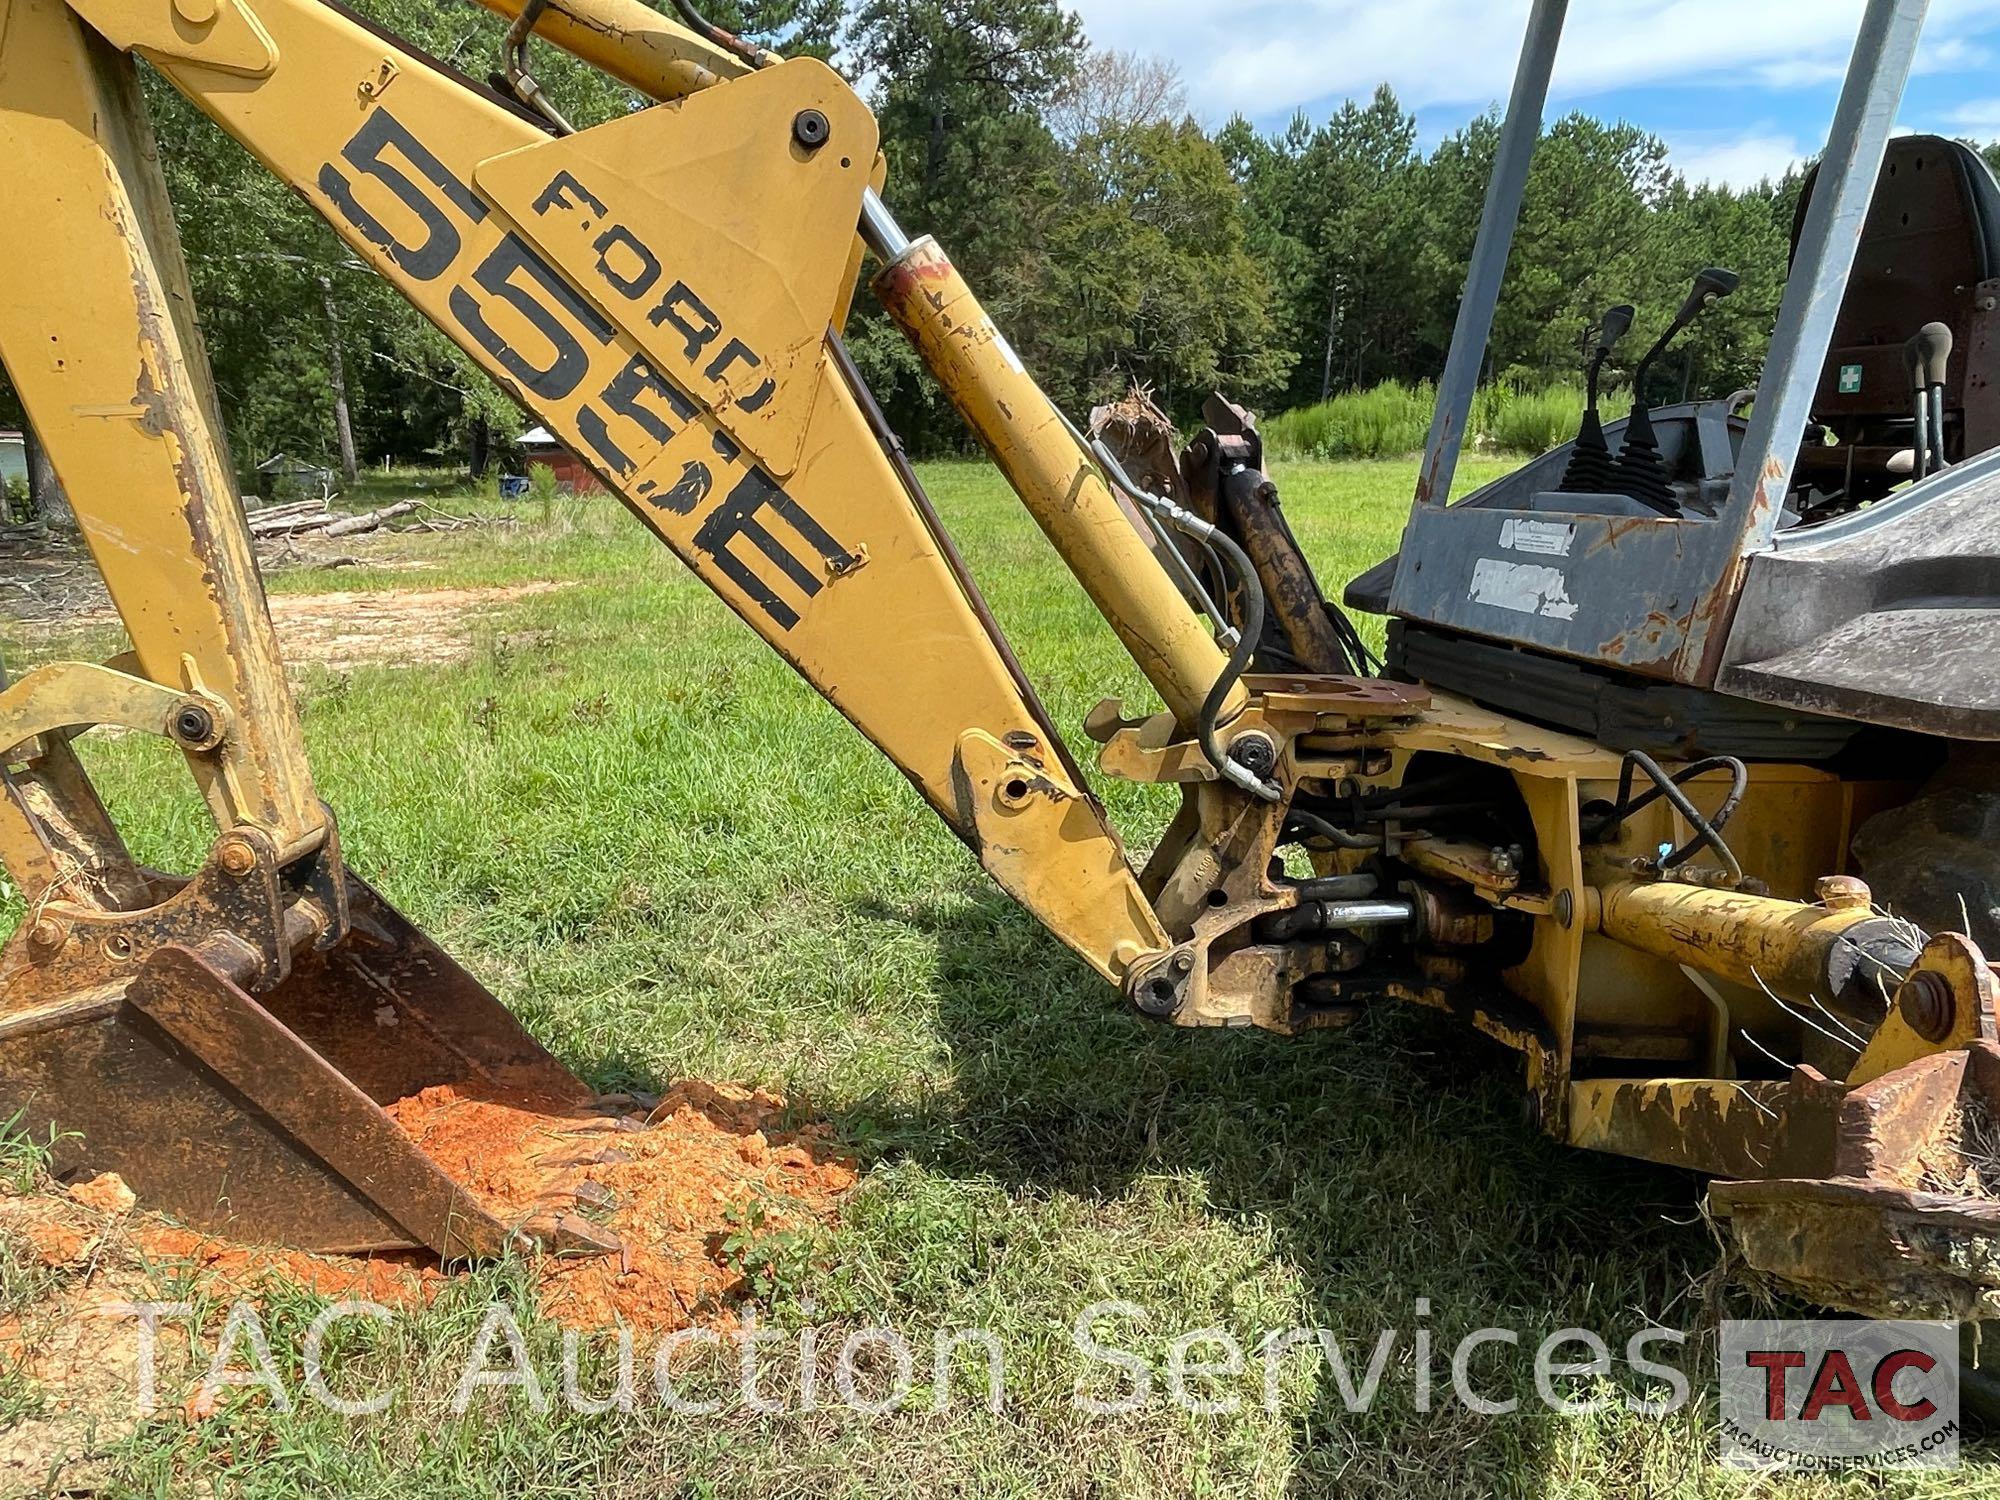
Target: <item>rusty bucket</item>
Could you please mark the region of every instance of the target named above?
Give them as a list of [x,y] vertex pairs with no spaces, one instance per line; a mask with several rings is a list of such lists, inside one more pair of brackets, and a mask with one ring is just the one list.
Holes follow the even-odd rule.
[[[447,1260],[490,1257],[531,1240],[557,1250],[613,1250],[617,1240],[556,1201],[531,1218],[505,1223],[434,1162],[398,1125],[387,1107],[435,1086],[586,1118],[598,1101],[479,983],[379,895],[334,861],[324,904],[343,909],[321,944],[302,942],[274,983],[265,964],[271,947],[243,940],[243,915],[219,911],[216,889],[230,878],[213,867],[186,883],[172,882],[151,912],[75,931],[85,913],[45,914],[25,924],[0,957],[0,1117],[50,1139],[58,1174],[117,1171],[145,1206],[217,1234],[323,1252],[430,1251]],[[89,966],[56,962],[51,949],[89,949]]]

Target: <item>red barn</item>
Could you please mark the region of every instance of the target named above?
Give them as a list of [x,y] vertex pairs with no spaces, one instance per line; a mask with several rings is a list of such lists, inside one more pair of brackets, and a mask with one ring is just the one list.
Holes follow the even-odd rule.
[[542,427],[536,427],[522,434],[518,440],[527,468],[542,463],[550,468],[559,487],[578,493],[601,491],[603,487],[589,468]]

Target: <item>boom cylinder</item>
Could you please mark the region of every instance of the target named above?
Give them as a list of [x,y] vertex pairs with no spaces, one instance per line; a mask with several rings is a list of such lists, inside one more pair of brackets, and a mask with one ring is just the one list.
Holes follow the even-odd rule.
[[[1169,709],[1185,724],[1194,722],[1205,697],[1227,666],[1226,657],[1171,580],[1085,450],[1003,337],[942,249],[925,236],[894,252],[872,283],[882,304],[908,337]],[[1241,710],[1248,697],[1239,684],[1223,707],[1224,719]]]
[[[683,97],[749,71],[746,63],[636,0],[550,0],[535,23],[534,34],[649,97],[665,100]],[[512,21],[523,11],[525,0],[478,0],[488,9]]]
[[1878,917],[1866,903],[1838,910],[1779,899],[1667,881],[1618,883],[1602,889],[1599,928],[1605,935],[1634,948],[1797,1002],[1855,1000],[1854,987],[1884,983],[1891,991],[1919,953],[1909,925]]

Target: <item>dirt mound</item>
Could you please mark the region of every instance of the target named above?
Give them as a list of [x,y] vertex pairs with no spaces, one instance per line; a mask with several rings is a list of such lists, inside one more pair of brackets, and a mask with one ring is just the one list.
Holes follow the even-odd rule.
[[274,595],[268,601],[287,664],[294,668],[309,661],[339,670],[366,663],[423,664],[461,660],[471,652],[473,625],[487,612],[529,596],[562,590],[570,584],[545,580],[510,586],[415,590],[407,589]]
[[[649,1112],[606,1113],[476,1097],[444,1086],[395,1103],[389,1112],[417,1143],[487,1208],[509,1223],[524,1223],[557,1212],[579,1213],[620,1242],[622,1250],[600,1255],[536,1255],[530,1264],[544,1314],[573,1327],[661,1331],[729,1319],[757,1269],[836,1217],[840,1198],[856,1181],[854,1165],[834,1153],[824,1126],[787,1127],[785,1101],[762,1091],[683,1080]],[[90,1274],[117,1261],[176,1262],[193,1267],[203,1291],[224,1300],[251,1294],[274,1276],[327,1297],[356,1297],[398,1307],[424,1303],[445,1284],[446,1274],[425,1257],[316,1255],[231,1241],[131,1210],[123,1184],[109,1175],[64,1191],[0,1197],[0,1233],[26,1245],[43,1266]]]
[[[339,672],[367,664],[416,665],[446,663],[464,659],[472,653],[476,631],[494,611],[528,597],[574,587],[567,581],[538,580],[516,585],[422,589],[389,589],[270,595],[268,605],[285,662],[293,670],[311,662]],[[115,626],[119,620],[89,559],[8,559],[4,564],[12,576],[0,579],[0,620],[67,628]],[[371,562],[370,566],[398,566],[394,562]]]
[[389,1110],[412,1139],[499,1218],[516,1223],[572,1207],[621,1240],[624,1249],[612,1255],[544,1257],[535,1264],[544,1313],[574,1327],[600,1327],[619,1322],[644,1330],[668,1330],[719,1316],[746,1290],[746,1273],[775,1245],[834,1218],[839,1198],[856,1182],[853,1165],[833,1154],[823,1127],[785,1128],[785,1101],[761,1091],[683,1080],[647,1115],[556,1114],[434,1087]]

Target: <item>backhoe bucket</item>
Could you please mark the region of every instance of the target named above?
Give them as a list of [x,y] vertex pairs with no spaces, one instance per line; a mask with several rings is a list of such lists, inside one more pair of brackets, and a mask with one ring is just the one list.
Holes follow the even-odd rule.
[[1858,1081],[1842,1090],[1807,1077],[1798,1109],[1785,1111],[1795,1145],[1764,1180],[1716,1182],[1708,1194],[1750,1267],[1778,1278],[1818,1301],[1876,1317],[1942,1316],[1966,1320],[2000,1318],[2000,974],[1966,936],[1948,933],[1932,937],[1850,1074]]
[[[460,1095],[590,1120],[597,1113],[590,1092],[537,1043],[492,995],[362,881],[342,875],[352,928],[323,952],[304,946],[287,977],[259,995],[247,991],[248,947],[227,938],[198,945],[166,942],[106,984],[36,1004],[32,969],[17,972],[0,1015],[0,1119],[21,1110],[20,1124],[40,1135],[53,1130],[59,1173],[117,1171],[145,1207],[232,1237],[326,1252],[432,1251],[446,1259],[491,1257],[529,1236],[557,1249],[613,1250],[618,1241],[572,1213],[553,1188],[543,1211],[519,1223],[502,1222],[424,1153],[386,1109],[428,1088],[447,1084]],[[32,931],[15,938],[32,952]]]
[[1876,1317],[2000,1318],[2000,1046],[1989,1035],[1960,1051],[1926,1056],[1846,1094],[1827,1123],[1834,1153],[1832,1174],[1822,1177],[1716,1182],[1708,1195],[1748,1266],[1819,1302]]

